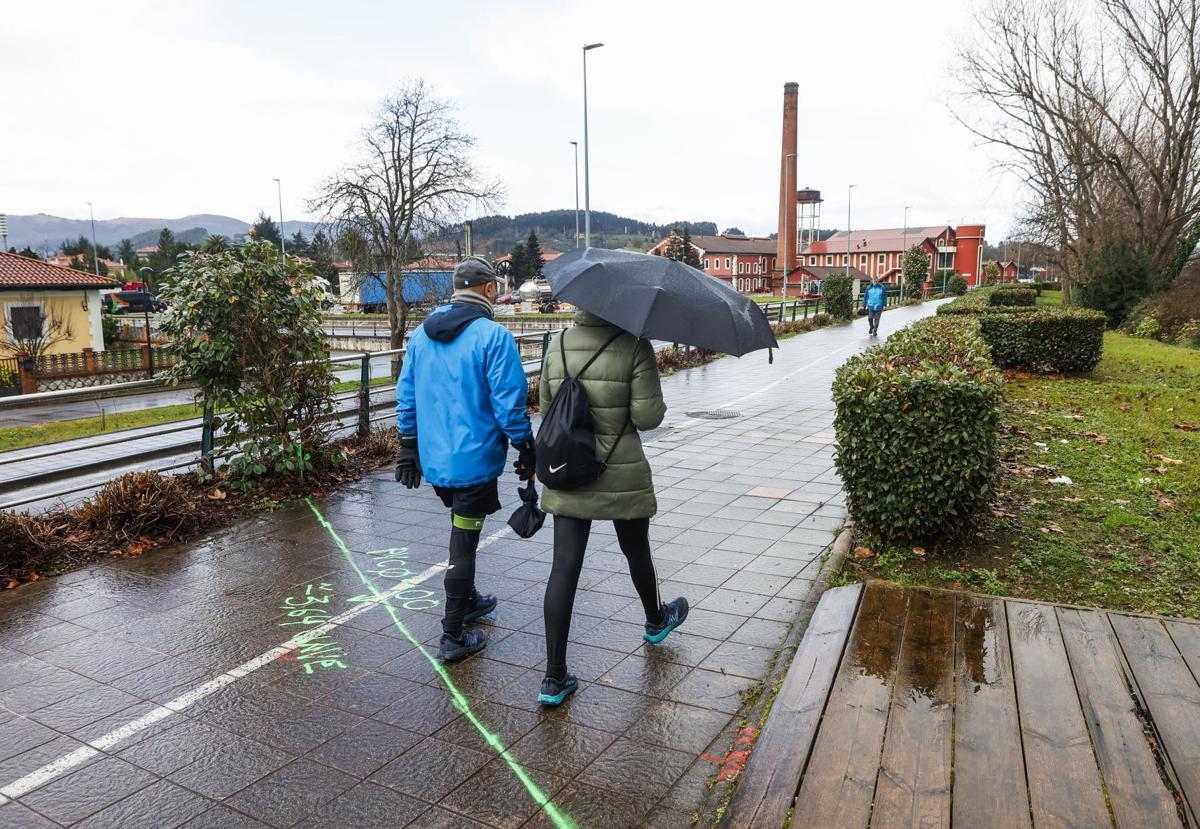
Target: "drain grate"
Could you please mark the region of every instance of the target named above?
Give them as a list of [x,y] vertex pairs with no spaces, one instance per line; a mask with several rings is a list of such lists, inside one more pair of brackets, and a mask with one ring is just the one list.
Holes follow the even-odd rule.
[[685,415],[690,418],[719,420],[726,419],[731,419],[741,417],[741,413],[730,410],[717,409],[719,410],[695,411],[685,412]]

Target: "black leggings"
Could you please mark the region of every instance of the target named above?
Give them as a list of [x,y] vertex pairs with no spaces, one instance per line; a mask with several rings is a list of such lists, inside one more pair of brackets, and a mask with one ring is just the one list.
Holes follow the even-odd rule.
[[[547,646],[547,675],[560,679],[566,674],[566,653],[573,606],[591,526],[591,520],[554,516],[554,556],[544,601],[544,612]],[[661,619],[661,602],[648,538],[649,518],[627,520],[617,520],[613,522],[621,549],[627,559],[632,580],[642,602],[647,621],[657,624]]]

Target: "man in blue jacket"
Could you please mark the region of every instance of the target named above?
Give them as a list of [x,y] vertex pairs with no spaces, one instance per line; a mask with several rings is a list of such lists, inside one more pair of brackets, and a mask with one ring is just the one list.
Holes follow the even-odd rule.
[[864,295],[864,303],[868,313],[869,329],[869,336],[877,336],[880,318],[886,304],[886,289],[877,276],[873,276],[870,284],[867,288]]
[[483,630],[464,627],[491,612],[497,604],[495,597],[481,594],[474,588],[475,557],[485,517],[501,509],[496,481],[504,468],[509,440],[520,453],[514,466],[521,481],[534,475],[535,457],[531,425],[527,414],[528,386],[513,334],[493,320],[498,278],[492,266],[480,257],[469,257],[458,265],[453,276],[454,291],[450,303],[436,308],[410,336],[397,388],[397,412],[401,446],[396,466],[396,479],[410,489],[419,488],[423,474],[452,514],[448,569],[445,575],[446,600],[439,654],[444,662],[456,662],[484,648],[487,638]]

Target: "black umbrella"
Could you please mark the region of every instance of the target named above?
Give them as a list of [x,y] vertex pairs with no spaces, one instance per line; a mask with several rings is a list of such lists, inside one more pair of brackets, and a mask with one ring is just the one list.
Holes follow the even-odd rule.
[[779,347],[762,308],[723,282],[692,267],[667,257],[617,250],[586,248],[566,253],[546,265],[545,274],[558,297],[640,337],[680,343],[739,356],[759,349]]
[[530,538],[542,527],[547,514],[538,507],[538,494],[535,488],[534,482],[531,478],[527,487],[518,489],[522,502],[509,519],[508,524],[520,538]]

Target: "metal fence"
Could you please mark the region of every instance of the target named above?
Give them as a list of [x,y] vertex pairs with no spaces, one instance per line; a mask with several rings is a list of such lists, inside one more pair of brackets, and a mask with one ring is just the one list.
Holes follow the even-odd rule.
[[16,358],[0,358],[0,397],[20,394],[20,380],[19,365]]
[[[33,503],[44,502],[98,488],[96,481],[80,485],[77,480],[85,476],[128,468],[135,464],[189,455],[188,459],[164,465],[139,467],[161,473],[212,464],[221,439],[211,407],[204,406],[201,417],[153,426],[107,432],[88,439],[71,440],[69,445],[46,444],[31,452],[11,452],[0,456],[0,509],[11,509]],[[328,360],[333,367],[358,365],[354,388],[333,395],[334,411],[324,419],[333,424],[334,434],[351,432],[366,437],[374,424],[394,418],[395,381],[372,384],[371,360],[404,355],[405,348],[376,352],[355,353]],[[515,335],[527,377],[538,377],[551,337],[565,328],[549,331]],[[95,398],[96,389],[74,389],[0,399],[0,410],[23,408],[34,405]],[[806,319],[822,311],[822,300],[800,300],[768,304],[762,308],[772,323]],[[104,388],[108,395],[137,394],[174,388],[163,379],[117,383]],[[5,474],[16,463],[55,457],[53,468],[21,476]],[[27,489],[63,481],[63,486],[31,495]],[[100,458],[82,457],[91,450],[120,447]],[[140,441],[154,441],[153,445],[136,445]]]

